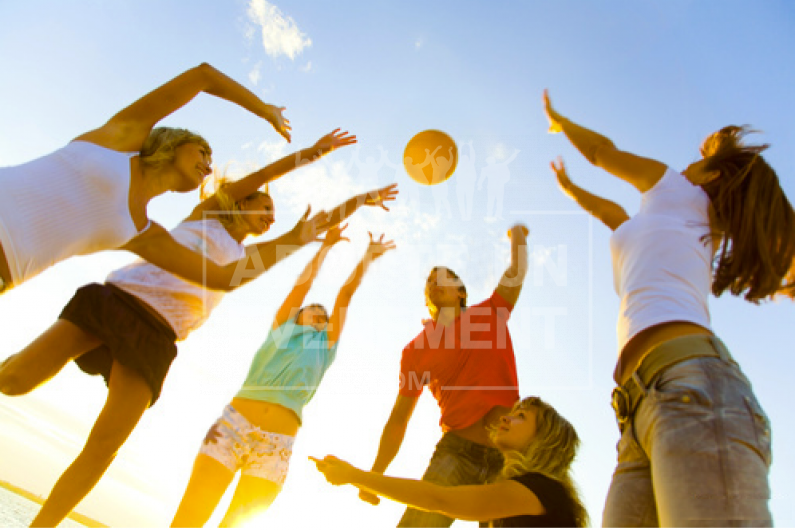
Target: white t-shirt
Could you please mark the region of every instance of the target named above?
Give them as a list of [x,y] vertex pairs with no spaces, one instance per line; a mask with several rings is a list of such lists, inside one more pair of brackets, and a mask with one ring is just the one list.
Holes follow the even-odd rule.
[[643,194],[639,212],[620,226],[613,234],[610,241],[613,265],[614,287],[621,300],[617,329],[619,354],[631,338],[641,331],[657,324],[675,321],[691,322],[710,329],[708,298],[711,291],[712,241],[702,238],[709,233],[709,198],[699,186],[694,186],[686,177],[668,167],[661,179],[649,190]]
[[[196,329],[204,323],[226,293],[222,291],[206,289],[178,277],[143,260],[134,263],[113,272],[107,277],[106,282],[111,283],[145,302],[159,313],[171,326],[177,336],[177,340],[184,340],[190,332]],[[245,257],[245,247],[233,238],[217,219],[204,220],[183,222],[171,231],[171,235],[182,245],[196,252],[204,255],[219,265],[225,265]]]
[[4,280],[16,286],[30,279],[52,265],[75,255],[82,255],[120,247],[139,234],[130,214],[129,203],[130,175],[130,159],[138,154],[118,152],[86,141],[73,141],[55,152],[18,166],[0,168],[0,242],[5,252],[12,278]]

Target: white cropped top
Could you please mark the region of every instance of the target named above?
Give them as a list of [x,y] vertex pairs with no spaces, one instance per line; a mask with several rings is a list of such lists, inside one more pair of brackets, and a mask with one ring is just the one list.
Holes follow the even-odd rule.
[[[225,292],[206,289],[182,279],[143,260],[140,260],[113,272],[107,277],[106,282],[111,283],[142,300],[159,313],[171,326],[179,340],[184,340],[190,332],[202,325],[222,299]],[[245,247],[233,238],[217,219],[183,222],[171,231],[172,236],[182,245],[196,252],[204,255],[219,265],[225,265],[245,257]]]
[[662,178],[649,190],[643,194],[639,212],[616,229],[610,240],[613,265],[614,287],[621,300],[617,329],[619,354],[631,338],[641,331],[657,324],[676,321],[692,322],[710,330],[708,299],[711,289],[712,241],[701,239],[709,233],[709,198],[699,186],[695,186],[681,174],[668,168]]
[[18,166],[0,168],[0,240],[6,256],[11,274],[10,284],[20,285],[54,264],[75,255],[82,255],[120,247],[139,234],[129,211],[130,159],[139,153],[122,153],[85,141],[73,141],[55,152]]

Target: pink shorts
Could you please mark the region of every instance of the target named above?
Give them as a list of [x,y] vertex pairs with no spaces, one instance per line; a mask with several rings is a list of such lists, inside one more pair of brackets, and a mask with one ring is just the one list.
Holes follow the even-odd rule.
[[288,471],[290,458],[295,437],[283,434],[264,431],[251,423],[231,406],[227,405],[224,409],[223,414],[209,430],[201,446],[200,453],[215,459],[234,473],[239,469],[243,475],[250,475],[270,481],[282,487]]

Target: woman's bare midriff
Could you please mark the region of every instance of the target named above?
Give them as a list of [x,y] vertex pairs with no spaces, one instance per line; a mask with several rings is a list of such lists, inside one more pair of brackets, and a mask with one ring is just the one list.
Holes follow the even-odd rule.
[[495,406],[481,418],[473,424],[463,429],[448,431],[464,439],[489,447],[494,447],[489,435],[488,426],[496,427],[502,416],[510,413],[512,407]]
[[621,353],[614,372],[614,380],[622,386],[636,369],[646,354],[659,344],[679,337],[693,335],[713,335],[709,330],[699,325],[688,322],[667,322],[650,327],[637,334],[626,344]]
[[249,422],[265,431],[292,436],[295,436],[299,429],[300,425],[297,415],[291,410],[283,406],[273,403],[242,398],[235,397],[231,402],[231,406],[246,418]]

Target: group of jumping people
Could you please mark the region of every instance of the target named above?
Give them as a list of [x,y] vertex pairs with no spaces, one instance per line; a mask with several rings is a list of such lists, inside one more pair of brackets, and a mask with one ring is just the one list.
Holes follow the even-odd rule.
[[[49,380],[71,361],[88,374],[104,376],[109,395],[79,455],[58,480],[30,526],[57,526],[96,485],[146,410],[157,401],[179,342],[204,323],[227,292],[248,283],[303,246],[320,241],[319,248],[276,313],[267,337],[255,354],[246,379],[204,438],[171,526],[196,527],[206,524],[238,471],[242,474],[221,526],[235,526],[272,503],[283,487],[303,411],[335,357],[349,306],[371,263],[395,247],[394,241],[371,235],[366,251],[339,292],[330,315],[322,305],[304,302],[331,247],[346,239],[344,221],[362,206],[384,208],[398,196],[397,184],[356,195],[330,211],[312,215],[309,207],[294,228],[275,240],[245,245],[245,238],[265,234],[276,220],[274,202],[263,186],[358,139],[337,128],[310,146],[233,182],[212,173],[210,145],[194,132],[154,125],[202,92],[223,98],[267,120],[289,142],[291,127],[281,108],[263,102],[249,90],[205,63],[176,77],[55,152],[19,166],[0,168],[0,292],[17,286],[67,257],[112,249],[130,250],[142,259],[113,272],[103,282],[80,287],[50,329],[0,365],[0,391],[9,396],[25,394]],[[727,291],[754,303],[778,296],[795,297],[795,214],[772,169],[761,155],[766,146],[745,144],[746,127],[728,126],[709,136],[701,145],[701,159],[679,172],[658,161],[619,150],[610,139],[570,121],[555,110],[545,92],[544,105],[552,132],[562,132],[589,162],[630,183],[643,195],[639,212],[631,217],[619,206],[572,183],[560,158],[551,165],[562,191],[614,232],[610,240],[616,290],[621,300],[613,403],[620,431],[617,464],[603,513],[603,526],[769,526],[770,425],[745,376],[711,328],[707,297]],[[580,440],[573,426],[540,397],[520,398],[515,358],[508,323],[527,275],[527,227],[519,223],[510,228],[511,259],[492,295],[470,306],[464,282],[448,267],[433,267],[424,287],[430,318],[401,352],[399,392],[369,472],[331,456],[313,460],[331,484],[354,484],[361,499],[376,505],[382,496],[407,505],[400,527],[446,527],[456,518],[512,527],[587,526],[591,522],[571,475]],[[383,475],[400,449],[413,410],[426,385],[440,404],[442,436],[421,481]],[[201,188],[202,202],[171,232],[147,219],[147,203],[167,191],[187,192]]]

